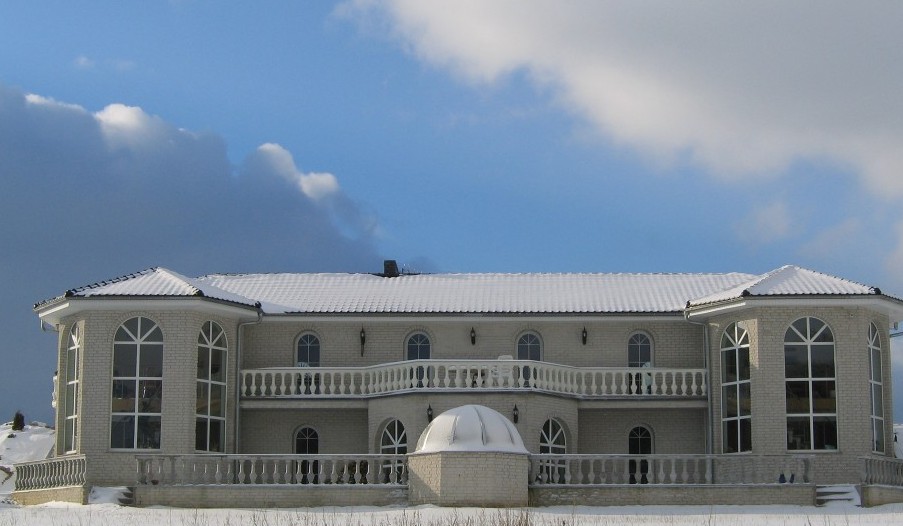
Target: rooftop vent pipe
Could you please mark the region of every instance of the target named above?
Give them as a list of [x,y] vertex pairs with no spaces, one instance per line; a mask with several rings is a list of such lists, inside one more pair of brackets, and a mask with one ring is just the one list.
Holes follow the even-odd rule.
[[396,260],[384,260],[384,269],[383,276],[391,278],[399,276],[399,269]]

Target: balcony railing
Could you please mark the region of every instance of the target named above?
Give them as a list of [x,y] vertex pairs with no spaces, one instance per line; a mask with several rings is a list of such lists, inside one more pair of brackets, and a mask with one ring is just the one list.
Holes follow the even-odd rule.
[[676,485],[693,484],[750,484],[809,483],[813,477],[811,456],[794,455],[563,455],[530,455],[530,485],[605,485],[628,484]]
[[704,397],[707,393],[706,369],[636,368],[586,368],[523,360],[412,360],[365,367],[267,368],[242,370],[240,392],[244,398],[314,398],[365,397],[410,390],[501,390],[530,389],[580,397],[630,397],[637,396],[683,398]]
[[872,457],[865,457],[861,459],[862,465],[862,483],[866,485],[882,485],[903,486],[903,459]]
[[49,459],[15,464],[15,490],[20,491],[56,488],[71,486],[83,486],[86,482],[86,460],[84,455],[71,455]]
[[137,483],[143,485],[279,485],[298,484],[321,485],[407,485],[407,464],[406,455],[221,455],[195,454],[191,455],[137,455]]

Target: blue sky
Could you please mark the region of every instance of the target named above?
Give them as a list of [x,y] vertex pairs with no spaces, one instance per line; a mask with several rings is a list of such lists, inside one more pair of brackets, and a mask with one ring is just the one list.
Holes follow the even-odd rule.
[[[751,5],[657,2],[303,2],[229,3],[177,0],[166,2],[0,2],[0,269],[0,361],[0,420],[22,408],[30,418],[49,420],[55,334],[42,334],[30,305],[74,287],[159,265],[187,275],[256,271],[377,271],[386,257],[417,271],[560,272],[766,272],[789,262],[895,291],[903,291],[903,62],[903,5],[888,2],[797,4],[768,2]],[[896,415],[903,421],[903,387],[897,385]]]

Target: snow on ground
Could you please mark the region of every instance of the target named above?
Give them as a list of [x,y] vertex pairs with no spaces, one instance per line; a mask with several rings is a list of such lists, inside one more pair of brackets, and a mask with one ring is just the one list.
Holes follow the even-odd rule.
[[56,432],[44,423],[34,422],[26,426],[23,431],[12,431],[12,423],[0,424],[0,503],[14,491],[15,479],[13,464],[19,462],[25,462],[47,458],[54,445]]
[[[146,508],[123,507],[117,504],[122,488],[93,488],[86,506],[62,503],[23,507],[4,499],[13,489],[13,477],[0,486],[0,526],[159,526],[332,526],[637,526],[668,525],[673,526],[706,525],[737,526],[886,526],[903,524],[903,505],[889,505],[872,508],[859,508],[845,503],[823,508],[795,506],[705,506],[557,507],[522,509],[443,508],[432,506],[402,507],[338,507],[290,509],[221,509],[205,510],[158,507]],[[10,424],[0,425],[0,466],[11,467],[13,463],[46,458],[54,443],[54,431],[43,424],[33,423],[21,432],[12,432]],[[895,426],[895,430],[903,438],[903,426]],[[0,470],[0,481],[7,476]]]

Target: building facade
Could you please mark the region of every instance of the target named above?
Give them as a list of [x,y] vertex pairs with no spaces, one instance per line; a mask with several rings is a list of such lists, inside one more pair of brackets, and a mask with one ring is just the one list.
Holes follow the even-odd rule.
[[[433,416],[471,403],[486,406],[511,419],[530,455],[571,456],[584,463],[608,459],[623,460],[623,484],[639,485],[669,477],[662,459],[707,458],[707,482],[754,475],[729,472],[751,463],[806,457],[806,473],[757,473],[758,480],[801,478],[812,484],[860,483],[863,459],[893,457],[890,334],[903,317],[903,301],[865,285],[789,265],[765,274],[399,274],[391,261],[380,274],[253,274],[186,277],[161,267],[72,290],[34,307],[43,324],[59,332],[56,458],[83,458],[84,486],[133,486],[145,456],[252,455],[409,455]],[[292,464],[294,483],[319,481],[320,460]],[[537,471],[548,482],[564,483],[574,470]]]

